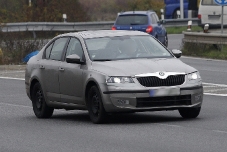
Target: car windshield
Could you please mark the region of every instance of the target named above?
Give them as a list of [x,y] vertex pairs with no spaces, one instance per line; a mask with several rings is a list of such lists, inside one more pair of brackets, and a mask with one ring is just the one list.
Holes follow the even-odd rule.
[[104,61],[117,60],[127,59],[148,58],[168,58],[173,57],[166,48],[165,48],[157,41],[152,37],[148,35],[149,36],[128,36],[96,38],[87,39],[85,40],[87,47],[89,56],[92,61]]
[[121,15],[117,18],[116,25],[143,25],[148,24],[148,19],[147,15],[143,15],[133,14],[131,15]]

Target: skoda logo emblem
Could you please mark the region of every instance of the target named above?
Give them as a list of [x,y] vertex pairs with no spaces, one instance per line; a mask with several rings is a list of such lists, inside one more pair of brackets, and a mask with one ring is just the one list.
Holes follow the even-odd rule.
[[160,76],[164,76],[165,75],[164,72],[159,72],[159,73]]

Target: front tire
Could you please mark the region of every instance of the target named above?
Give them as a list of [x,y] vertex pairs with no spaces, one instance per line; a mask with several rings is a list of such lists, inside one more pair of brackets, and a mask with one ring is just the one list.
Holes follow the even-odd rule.
[[195,118],[199,115],[201,108],[202,107],[199,107],[195,108],[185,108],[179,109],[179,111],[180,115],[184,118],[190,119],[191,118]]
[[32,90],[32,103],[34,114],[35,114],[37,118],[50,118],[53,114],[54,108],[47,106],[43,93],[41,86],[38,82],[34,85],[34,86]]
[[103,106],[101,95],[98,88],[96,87],[98,86],[92,86],[89,91],[88,94],[88,99],[87,103],[89,115],[92,122],[96,124],[99,124],[104,122],[106,118],[106,114],[107,115]]

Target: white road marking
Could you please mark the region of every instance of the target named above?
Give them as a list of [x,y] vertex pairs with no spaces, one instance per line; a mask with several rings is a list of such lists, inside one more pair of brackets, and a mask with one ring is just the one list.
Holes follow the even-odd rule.
[[[0,106],[3,105],[4,106],[8,106],[19,107],[22,108],[20,107],[24,108],[28,108],[30,109],[33,107],[31,106],[20,105],[8,103],[0,102]],[[75,112],[62,109],[56,109],[54,110],[62,113],[75,113]]]
[[19,105],[7,103],[4,103],[0,102],[0,105],[11,106],[18,107],[29,108],[33,108],[31,106]]
[[19,78],[7,77],[0,77],[2,79],[7,79],[11,80],[9,79],[18,80],[26,80],[23,78]]
[[[173,127],[178,128],[186,128],[186,129],[190,128],[191,130],[191,127],[184,126],[178,125],[174,125],[162,123],[156,123],[163,126]],[[205,129],[205,130],[207,130],[218,133],[221,133],[224,134],[222,133],[227,134],[227,131],[217,130],[213,130]],[[195,129],[200,130],[204,130],[204,129],[198,128],[192,128]]]
[[223,133],[227,134],[227,131],[216,130],[212,130],[212,131],[220,133]]
[[227,85],[225,84],[220,84],[208,83],[203,82],[204,85],[209,85],[222,87],[227,87]]
[[227,94],[219,94],[215,93],[217,94],[213,93],[204,93],[204,95],[219,96],[226,97],[227,95]]
[[182,56],[182,58],[195,59],[199,60],[212,61],[225,62],[227,62],[226,60],[224,60],[212,59],[206,58],[192,57],[186,56]]
[[203,86],[203,88],[214,88],[218,86],[216,86]]
[[[1,103],[0,101],[0,106],[2,105],[6,106],[10,106],[17,107],[27,108],[31,109],[32,108],[31,106],[19,105],[12,104],[8,103]],[[172,127],[180,128],[184,128],[188,129],[189,128],[191,129],[191,127],[188,127],[179,125],[168,124],[160,123],[156,123],[163,126]],[[63,113],[74,113],[76,112],[61,110],[63,109],[54,109],[57,111]],[[227,134],[227,131],[217,130],[210,130],[210,131],[218,133]],[[200,128],[196,128],[194,129],[198,129],[202,130]]]
[[11,73],[9,74],[16,73],[24,73],[26,71],[22,70],[24,71],[4,71],[0,73],[6,74]]
[[227,88],[222,88],[220,89],[215,89],[207,91],[207,92],[220,91],[227,90]]

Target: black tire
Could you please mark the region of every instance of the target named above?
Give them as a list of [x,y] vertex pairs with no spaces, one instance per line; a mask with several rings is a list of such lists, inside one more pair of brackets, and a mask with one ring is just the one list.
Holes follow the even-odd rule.
[[195,108],[185,108],[179,109],[179,111],[180,115],[184,118],[190,119],[191,118],[195,118],[199,115],[201,108],[202,107],[199,107]]
[[46,103],[43,93],[41,86],[38,82],[34,85],[34,86],[32,90],[32,103],[34,114],[35,114],[37,118],[50,118],[53,114],[54,108],[47,106]]
[[167,48],[168,46],[168,38],[167,33],[164,38],[164,44]]
[[103,106],[102,100],[99,90],[96,86],[92,86],[89,91],[88,94],[88,98],[87,105],[90,118],[93,123],[98,124],[105,122],[106,118],[106,114],[107,115]]
[[180,10],[175,10],[172,16],[173,19],[177,19],[178,18],[177,11],[178,11]]

